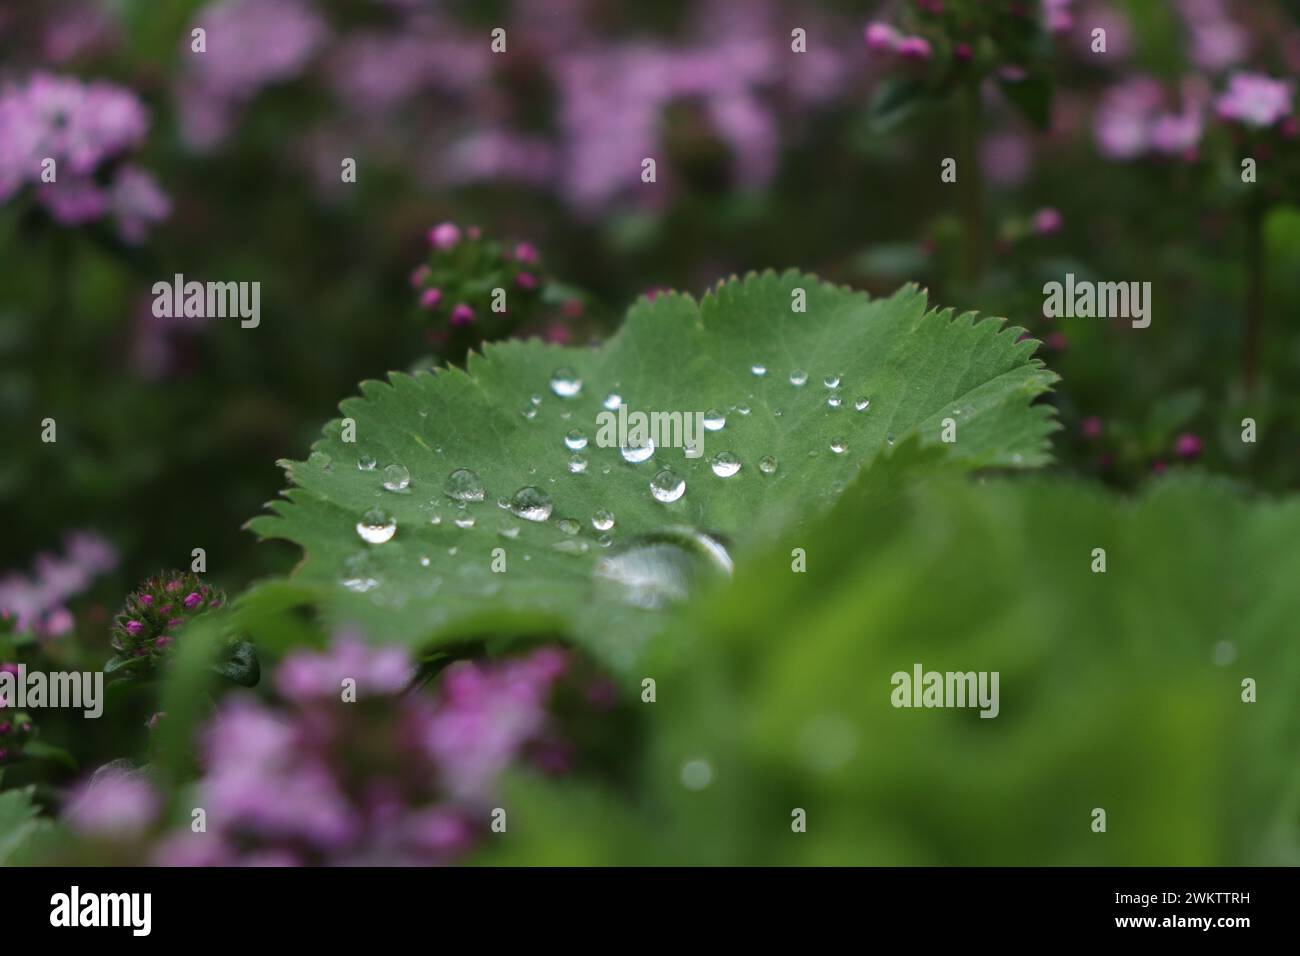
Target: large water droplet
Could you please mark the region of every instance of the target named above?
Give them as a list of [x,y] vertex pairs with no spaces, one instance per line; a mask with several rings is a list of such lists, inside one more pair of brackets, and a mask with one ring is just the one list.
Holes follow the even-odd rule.
[[473,528],[476,522],[473,516],[466,515],[454,519],[454,523],[458,528],[465,529]]
[[870,400],[865,397],[859,397],[854,403],[855,410],[861,412],[867,410],[870,406]]
[[555,394],[563,398],[571,398],[576,396],[581,392],[582,382],[574,370],[567,368],[561,368],[554,372],[550,381],[550,387]]
[[847,442],[842,438],[836,438],[831,441],[830,448],[836,454],[843,454],[847,449]]
[[588,461],[579,455],[574,455],[569,459],[568,466],[569,473],[578,474],[584,473],[587,469]]
[[720,431],[725,425],[726,419],[724,413],[717,409],[709,409],[705,414],[703,421],[704,429],[711,431]]
[[621,448],[621,454],[625,461],[635,464],[643,462],[649,459],[654,453],[655,447],[652,439],[647,438],[642,444],[625,446]]
[[771,475],[777,470],[778,466],[777,459],[769,455],[761,457],[758,463],[759,471],[766,475]]
[[807,372],[801,369],[795,369],[790,373],[789,380],[792,385],[797,386],[802,386],[806,383],[808,376]]
[[767,371],[766,366],[759,364],[755,364],[751,366],[751,373],[758,377],[766,376]]
[[842,378],[838,375],[833,375],[825,377],[824,384],[827,388],[837,388],[840,384]]
[[650,484],[651,493],[656,500],[665,503],[675,502],[682,497],[686,489],[686,481],[673,471],[669,469],[664,469],[654,476]]
[[383,487],[389,491],[398,492],[407,490],[410,484],[410,473],[408,468],[403,465],[394,463],[387,466],[383,473]]
[[587,447],[588,440],[584,433],[579,429],[571,429],[565,436],[564,439],[565,446],[572,451],[578,451]]
[[576,535],[580,530],[580,525],[577,520],[570,518],[562,518],[557,521],[557,526],[561,532],[567,535]]
[[837,409],[841,407],[842,401],[841,396],[832,394],[827,400],[827,405],[833,409]]
[[461,468],[450,473],[443,490],[447,496],[458,501],[482,501],[485,493],[483,482],[475,472],[469,469]]
[[615,517],[612,512],[605,509],[600,509],[595,512],[592,517],[592,524],[595,529],[599,531],[607,531],[613,527],[615,523]]
[[697,582],[706,576],[729,577],[733,570],[733,563],[727,550],[716,538],[692,528],[675,526],[651,535],[642,536],[614,549],[598,561],[593,573],[598,589],[603,593],[631,606],[653,609],[686,598]]
[[550,516],[553,508],[553,502],[547,494],[533,486],[528,486],[518,490],[511,499],[509,505],[510,511],[517,517],[536,522],[546,521]]
[[372,457],[367,455],[359,458],[357,462],[358,469],[364,471],[371,471],[375,469],[377,464],[376,460]]
[[735,455],[729,452],[722,452],[713,458],[711,466],[715,475],[722,478],[728,478],[736,474],[741,468],[741,462]]
[[356,530],[359,536],[369,544],[381,544],[390,540],[394,535],[397,529],[397,524],[392,515],[382,509],[375,509],[367,510],[356,525]]
[[611,392],[603,401],[603,407],[607,410],[616,411],[623,402],[622,397],[616,392]]

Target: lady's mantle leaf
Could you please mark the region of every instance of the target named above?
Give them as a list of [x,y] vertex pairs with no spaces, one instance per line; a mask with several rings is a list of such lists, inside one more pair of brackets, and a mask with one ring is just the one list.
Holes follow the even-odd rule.
[[[658,622],[654,611],[729,570],[730,554],[823,512],[849,480],[886,445],[916,432],[924,443],[939,443],[946,418],[955,426],[955,442],[941,446],[964,467],[1040,465],[1048,460],[1048,435],[1056,428],[1049,406],[1032,404],[1055,380],[1014,327],[948,311],[926,311],[926,294],[911,285],[880,301],[791,271],[722,282],[700,301],[675,293],[634,304],[623,329],[600,349],[561,348],[524,340],[491,345],[466,368],[362,383],[362,397],[347,399],[306,462],[285,462],[293,486],[250,526],[260,535],[296,541],[306,552],[293,580],[313,593],[331,621],[360,623],[375,640],[424,644],[494,631],[567,631],[616,666],[629,666]],[[639,464],[599,442],[599,414],[622,403],[632,412],[671,412],[726,419],[720,429],[703,431],[703,456],[689,459],[681,447],[661,447]]]

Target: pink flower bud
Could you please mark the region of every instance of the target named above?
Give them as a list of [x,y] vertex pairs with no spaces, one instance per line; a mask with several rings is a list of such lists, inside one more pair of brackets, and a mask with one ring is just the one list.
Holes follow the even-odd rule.
[[1175,451],[1180,458],[1189,459],[1199,457],[1203,450],[1203,442],[1197,435],[1190,433],[1184,433],[1178,437],[1175,443]]
[[183,603],[186,608],[193,608],[202,602],[202,596],[197,592],[192,592],[186,596]]
[[132,636],[138,635],[143,629],[143,623],[137,620],[131,620],[126,623],[126,631]]
[[413,270],[410,276],[410,284],[415,288],[421,288],[430,276],[431,270],[427,264],[421,264]]
[[521,242],[516,245],[514,251],[514,256],[518,261],[529,264],[537,264],[540,258],[536,249],[531,243]]
[[535,289],[537,285],[537,280],[531,273],[521,272],[516,277],[516,283],[520,288],[528,290]]
[[973,50],[969,43],[964,42],[960,42],[954,45],[954,58],[960,62],[969,62],[973,57]]
[[442,291],[437,288],[428,288],[422,293],[420,299],[420,304],[422,308],[429,309],[434,309],[441,303],[443,296]]
[[1081,433],[1087,439],[1092,440],[1101,436],[1103,429],[1103,422],[1098,416],[1091,416],[1082,420],[1081,427]]
[[1059,232],[1063,225],[1063,218],[1060,212],[1053,207],[1043,207],[1034,214],[1033,224],[1035,232],[1041,235],[1050,235]]
[[462,326],[470,324],[475,320],[475,315],[473,309],[468,305],[464,303],[460,303],[453,308],[450,315],[450,321],[452,325],[458,326]]

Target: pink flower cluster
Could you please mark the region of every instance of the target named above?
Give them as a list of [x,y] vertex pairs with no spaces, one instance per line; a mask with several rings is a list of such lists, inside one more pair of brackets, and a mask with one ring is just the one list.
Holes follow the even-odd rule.
[[25,186],[32,186],[38,202],[62,225],[79,225],[110,216],[115,217],[121,237],[128,242],[141,242],[149,225],[170,214],[170,202],[150,173],[119,161],[141,145],[149,125],[147,112],[132,92],[103,81],[88,82],[46,73],[35,73],[24,83],[12,83],[0,89],[0,202],[8,201]]
[[1253,73],[1235,73],[1229,79],[1228,89],[1216,100],[1215,111],[1221,119],[1256,128],[1271,127],[1291,114],[1292,106],[1293,86],[1289,81],[1275,80],[1265,75]]
[[1204,116],[1210,97],[1208,88],[1201,78],[1190,77],[1182,82],[1178,109],[1168,109],[1166,92],[1158,82],[1145,76],[1134,76],[1107,90],[1103,96],[1094,118],[1094,135],[1100,151],[1109,158],[1125,160],[1151,154],[1192,158],[1204,132]]
[[[537,748],[555,750],[548,705],[553,688],[570,667],[568,653],[551,647],[496,662],[458,662],[442,673],[438,694],[404,693],[414,673],[410,657],[402,650],[370,648],[358,638],[344,636],[325,652],[297,652],[281,663],[274,678],[284,706],[271,706],[247,695],[228,698],[206,730],[198,802],[207,812],[207,833],[184,831],[169,836],[156,848],[155,861],[164,865],[424,865],[450,862],[470,848],[489,823],[493,790],[501,773]],[[139,831],[138,798],[99,801],[99,806],[121,807],[119,824],[126,835]],[[95,819],[72,818],[84,831],[103,836],[111,831],[101,812]]]
[[96,577],[115,568],[118,561],[117,552],[107,540],[95,533],[82,531],[67,534],[64,544],[65,553],[61,556],[45,553],[36,556],[34,573],[30,576],[15,572],[0,578],[0,614],[13,617],[17,631],[33,630],[38,635],[48,637],[59,636],[71,630],[75,622],[65,603],[86,589]]

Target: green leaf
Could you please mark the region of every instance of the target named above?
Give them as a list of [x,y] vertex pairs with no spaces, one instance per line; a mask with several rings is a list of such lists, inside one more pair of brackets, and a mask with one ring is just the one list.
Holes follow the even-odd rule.
[[37,807],[32,801],[34,787],[29,787],[0,792],[0,866],[2,866],[38,832],[49,825],[38,817]]
[[22,754],[26,757],[51,760],[61,764],[69,770],[76,771],[79,766],[74,756],[68,751],[64,749],[39,740],[33,740],[24,745]]
[[[958,422],[957,442],[941,446],[960,467],[1032,467],[1048,462],[1048,436],[1056,427],[1049,406],[1031,404],[1056,378],[1032,354],[1036,345],[999,321],[926,309],[926,295],[911,285],[879,300],[802,275],[768,273],[722,283],[700,301],[675,293],[635,303],[622,330],[599,349],[562,348],[524,340],[490,345],[461,369],[368,382],[340,408],[355,424],[356,443],[343,442],[342,421],[331,422],[306,462],[285,462],[293,486],[250,526],[262,536],[293,540],[306,552],[293,577],[297,595],[323,608],[330,623],[358,622],[377,640],[423,644],[485,634],[568,631],[613,666],[628,667],[660,622],[654,606],[715,576],[709,570],[729,563],[718,543],[734,554],[824,511],[861,466],[889,444],[915,433],[936,444],[944,418]],[[632,465],[616,447],[598,447],[598,417],[608,396],[619,395],[632,412],[726,413],[722,430],[704,432],[704,457],[687,459],[682,448],[660,448],[650,461]],[[497,504],[531,485],[554,502],[548,521],[525,521]],[[481,478],[485,497],[460,509],[443,492],[451,472],[469,468]],[[376,507],[396,520],[396,534],[386,543],[368,544],[357,534],[358,521]],[[664,504],[651,495],[651,481],[664,468],[686,480],[685,494]],[[549,386],[555,371],[569,369],[583,382],[577,397],[560,397]],[[391,464],[409,469],[410,486],[400,493],[384,489],[384,471]],[[602,509],[614,514],[613,547],[603,548],[592,517]],[[742,468],[730,478],[715,475],[710,462],[721,452],[736,456]],[[589,444],[575,453],[563,439],[577,428]],[[612,555],[622,584],[596,571]],[[497,547],[507,558],[505,574],[491,571]],[[652,587],[629,587],[628,580],[648,573]],[[792,311],[798,290],[807,293],[806,311]],[[267,600],[283,601],[284,588],[272,583]],[[777,462],[770,475],[758,467],[766,456]],[[586,464],[581,474],[569,470],[574,455]],[[796,369],[808,376],[801,386],[790,381]],[[361,459],[375,459],[373,471],[358,468]]]
[[873,95],[869,110],[869,121],[873,130],[878,133],[887,131],[904,121],[929,94],[926,86],[917,80],[901,77],[888,77],[881,81]]

